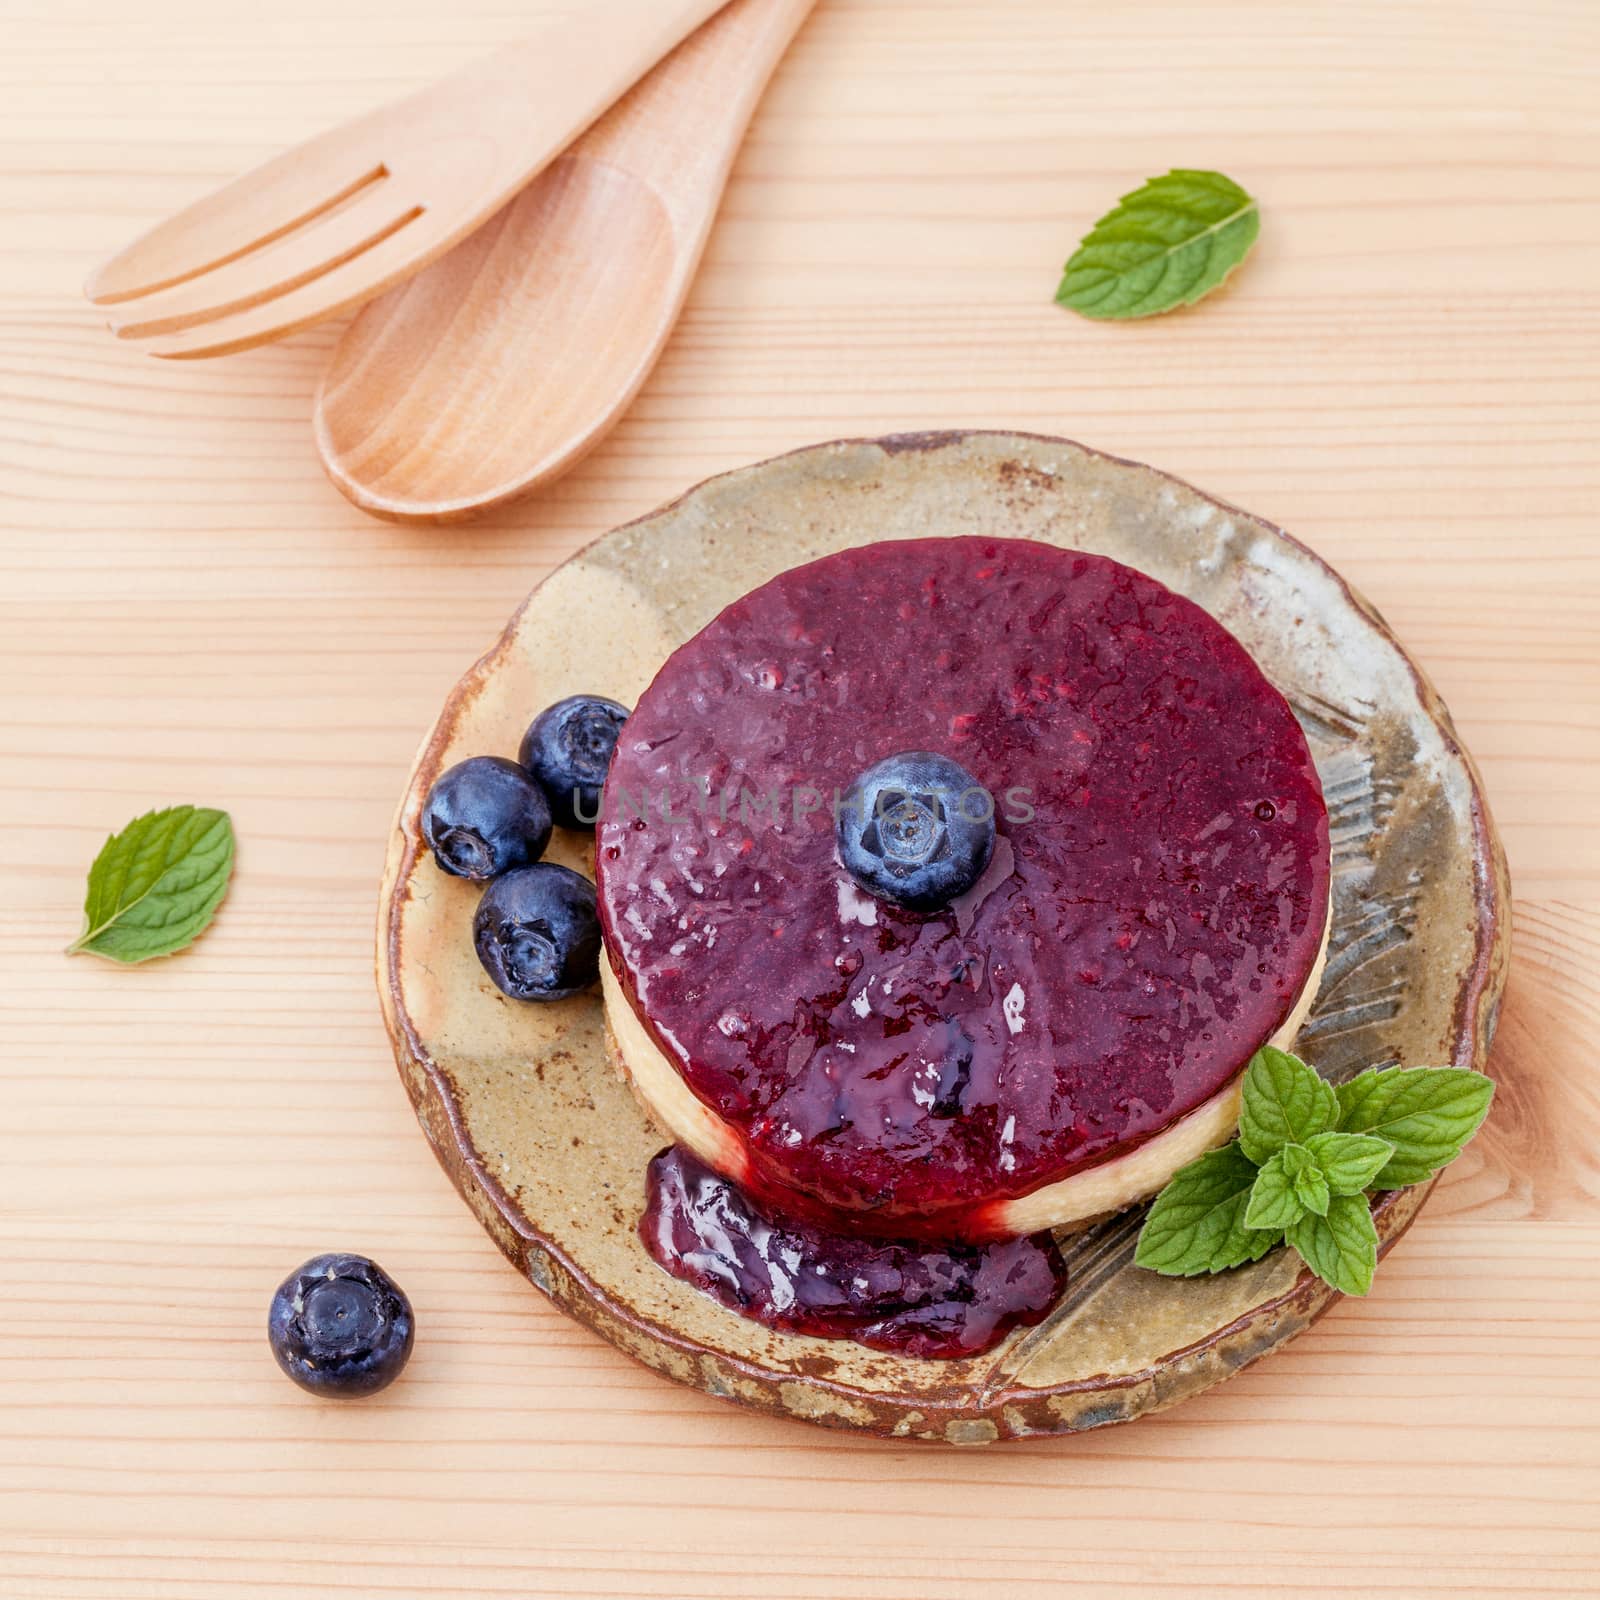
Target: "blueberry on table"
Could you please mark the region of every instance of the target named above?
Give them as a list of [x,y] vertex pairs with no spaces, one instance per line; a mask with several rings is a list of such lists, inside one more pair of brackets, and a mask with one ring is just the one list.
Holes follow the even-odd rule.
[[854,782],[837,811],[837,841],[840,862],[859,886],[876,897],[918,911],[934,911],[973,885],[989,862],[995,839],[993,798],[971,773],[950,758],[924,750],[895,754],[866,769]]
[[414,1335],[413,1313],[405,1293],[375,1262],[358,1254],[326,1254],[310,1259],[284,1281],[273,1296],[268,1319],[268,1340],[279,1366],[297,1385],[314,1394],[337,1398],[361,1397],[384,1389],[400,1375],[411,1353]]
[[422,831],[442,871],[480,883],[538,860],[548,844],[552,828],[551,810],[542,788],[524,767],[500,757],[473,757],[450,768],[433,784],[422,815]]
[[598,980],[601,939],[594,885],[580,874],[554,863],[541,863],[513,871],[495,880],[483,895],[473,921],[474,944],[483,968],[504,993],[518,1000],[539,1001],[566,999],[593,985]]
[[592,830],[596,821],[601,790],[622,725],[629,714],[627,708],[614,701],[593,695],[574,695],[558,702],[539,714],[528,728],[520,747],[519,760],[544,788],[555,820],[566,828]]

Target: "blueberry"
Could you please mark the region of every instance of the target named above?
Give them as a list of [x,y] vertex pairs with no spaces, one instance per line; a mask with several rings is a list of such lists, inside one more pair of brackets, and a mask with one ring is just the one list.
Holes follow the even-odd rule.
[[403,1291],[375,1262],[357,1254],[328,1254],[311,1258],[281,1284],[272,1298],[268,1321],[268,1341],[280,1368],[301,1388],[318,1395],[339,1398],[363,1397],[389,1386],[405,1367],[413,1346],[414,1322],[411,1306]]
[[504,993],[521,1001],[563,1000],[591,986],[598,979],[601,939],[594,884],[576,872],[549,862],[515,870],[495,880],[483,894],[473,923],[474,944],[484,969]]
[[855,781],[836,813],[839,859],[856,883],[873,895],[917,911],[933,911],[971,886],[986,867],[994,847],[995,833],[992,798],[976,778],[956,762],[934,752],[916,751],[895,754],[867,769]]
[[628,716],[627,708],[614,701],[593,695],[577,695],[561,700],[538,715],[528,729],[520,745],[519,760],[544,788],[555,820],[565,828],[592,830],[597,819],[600,793],[622,725]]
[[542,788],[522,766],[500,757],[473,757],[450,768],[433,784],[422,816],[422,832],[442,870],[473,881],[483,881],[538,860],[548,844],[552,827],[551,811]]

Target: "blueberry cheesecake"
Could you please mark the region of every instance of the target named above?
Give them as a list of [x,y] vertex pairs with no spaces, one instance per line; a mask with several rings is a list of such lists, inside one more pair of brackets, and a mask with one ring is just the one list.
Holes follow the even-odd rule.
[[931,1355],[967,1353],[1044,1314],[1062,1278],[1050,1233],[1148,1198],[1188,1161],[1234,1134],[1242,1071],[1261,1045],[1290,1043],[1313,1001],[1325,953],[1330,889],[1328,818],[1308,746],[1289,706],[1230,632],[1195,604],[1115,560],[1032,542],[955,537],[885,542],[844,551],[783,574],[734,603],[671,656],[627,719],[609,766],[595,840],[601,976],[609,1042],[641,1100],[679,1146],[653,1164],[643,1236],[658,1261],[750,1315],[805,1331],[837,1332]]

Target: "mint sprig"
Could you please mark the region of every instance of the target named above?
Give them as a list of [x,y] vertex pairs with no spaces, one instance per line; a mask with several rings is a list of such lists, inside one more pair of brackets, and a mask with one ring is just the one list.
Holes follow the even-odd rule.
[[1373,1069],[1334,1090],[1298,1057],[1267,1046],[1252,1058],[1243,1081],[1239,1138],[1180,1169],[1158,1195],[1140,1233],[1135,1262],[1165,1275],[1196,1277],[1257,1260],[1286,1241],[1318,1277],[1346,1294],[1365,1295],[1371,1286],[1378,1244],[1367,1191],[1398,1188],[1422,1181],[1455,1159],[1483,1122],[1493,1098],[1494,1083],[1481,1073],[1455,1068]]
[[1244,259],[1260,233],[1257,201],[1230,179],[1214,171],[1176,169],[1123,196],[1119,204],[1099,220],[1066,265],[1055,300],[1089,318],[1117,320],[1147,317],[1195,302],[1219,286]]
[[183,805],[141,815],[106,842],[89,870],[83,931],[66,953],[89,953],[122,963],[136,963],[184,950],[210,922],[227,889],[234,859],[234,839],[230,817],[223,811]]

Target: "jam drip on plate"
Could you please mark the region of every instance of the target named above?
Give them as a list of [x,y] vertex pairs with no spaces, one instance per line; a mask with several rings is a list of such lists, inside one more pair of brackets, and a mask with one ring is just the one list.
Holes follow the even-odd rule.
[[1039,1323],[1065,1287],[1067,1272],[1049,1233],[982,1245],[953,1245],[846,1237],[778,1216],[758,1204],[680,1145],[658,1153],[647,1170],[647,1206],[639,1234],[653,1258],[671,1275],[697,1287],[734,1311],[785,1332],[853,1339],[867,1346],[923,1358],[953,1358],[975,1355],[994,1347],[1013,1327]]

